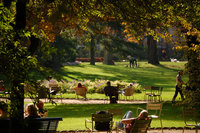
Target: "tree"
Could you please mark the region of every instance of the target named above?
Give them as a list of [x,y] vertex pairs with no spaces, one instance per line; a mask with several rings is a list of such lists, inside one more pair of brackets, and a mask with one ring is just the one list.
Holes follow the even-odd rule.
[[[1,61],[5,63],[0,65],[1,71],[11,85],[11,118],[14,126],[12,129],[13,132],[17,131],[23,133],[23,118],[24,82],[25,80],[30,81],[28,74],[31,69],[35,69],[39,70],[42,68],[35,57],[35,52],[37,48],[48,44],[42,42],[54,42],[56,35],[60,33],[62,30],[69,29],[75,29],[74,35],[83,34],[87,29],[88,24],[93,22],[94,24],[98,20],[104,21],[113,20],[116,22],[124,22],[127,27],[127,32],[136,37],[140,40],[145,35],[156,37],[161,33],[166,38],[171,39],[170,33],[167,33],[168,28],[175,26],[176,30],[174,34],[176,37],[174,43],[180,47],[184,47],[189,58],[187,68],[189,75],[189,86],[197,90],[191,94],[195,94],[200,90],[199,79],[199,70],[200,48],[199,44],[200,34],[199,29],[200,25],[199,20],[200,22],[200,1],[196,0],[191,1],[187,0],[184,1],[180,0],[168,0],[170,1],[156,0],[151,1],[143,0],[135,1],[125,0],[121,1],[111,0],[110,1],[104,0],[100,1],[96,0],[35,0],[3,0],[4,7],[0,2],[1,18],[0,31],[1,37],[0,55]],[[195,37],[196,37],[195,41],[190,41]],[[192,43],[188,43],[189,47],[187,46],[187,41]],[[193,37],[186,38],[191,35]],[[112,43],[105,43],[108,45]],[[183,44],[180,46],[177,44]]]
[[[40,39],[42,40],[41,36],[42,36],[51,43],[52,40],[48,38],[53,34],[49,34],[47,29],[45,34],[45,29],[50,28],[46,26],[40,28],[40,24],[44,22],[42,15],[46,15],[49,11],[55,9],[49,7],[53,6],[47,3],[45,4],[41,4],[43,2],[45,3],[46,1],[39,0],[37,1],[29,1],[29,3],[25,0],[18,0],[12,4],[10,0],[8,1],[3,1],[4,6],[0,2],[1,18],[2,16],[1,23],[1,39],[0,52],[1,50],[0,56],[1,62],[0,66],[2,74],[4,75],[9,82],[11,87],[11,92],[10,96],[11,102],[11,107],[10,114],[12,125],[11,132],[13,133],[17,132],[24,133],[24,108],[23,110],[24,104],[24,85],[25,81],[30,81],[31,79],[27,76],[31,69],[36,69],[40,71],[41,67],[38,62],[34,55],[35,52],[40,44]],[[26,9],[27,3],[29,7],[35,9],[31,12],[27,12],[33,14],[32,17],[36,16],[40,18],[35,18],[32,20],[36,20],[36,22],[30,23],[26,21],[27,17],[26,15],[27,7]],[[37,9],[44,10],[38,14]],[[52,23],[45,21],[52,27]],[[48,11],[44,8],[47,6],[48,7]],[[43,5],[43,7],[40,7],[40,4]],[[32,15],[28,16],[29,17]]]
[[[28,49],[23,45],[26,44],[26,35],[30,36],[28,35],[30,34],[25,31],[23,31],[26,25],[26,1],[24,0],[20,0],[16,2],[16,6],[15,25],[13,21],[14,16],[12,14],[8,9],[1,6],[1,14],[3,19],[1,26],[2,39],[1,40],[1,56],[0,54],[1,60],[5,63],[0,66],[2,73],[10,83],[11,85],[11,92],[10,96],[11,104],[11,109],[10,114],[12,125],[13,125],[12,132],[16,132],[16,131],[24,133],[23,132],[24,118],[23,113],[24,115],[23,105],[24,107],[24,89],[23,84],[25,79],[26,81],[29,69],[34,68],[36,63],[37,63],[34,57],[29,56],[32,50],[31,48],[30,50],[31,45],[35,45],[32,41]],[[10,6],[10,4],[8,5],[6,4],[5,6]],[[10,7],[13,8],[15,7]]]
[[44,66],[50,68],[51,68],[55,71],[58,72],[63,65],[64,63],[69,62],[74,62],[76,57],[77,51],[76,52],[77,41],[76,39],[68,38],[65,37],[64,32],[63,35],[57,36],[56,37],[55,42],[51,44],[51,46],[39,48],[38,49],[36,55],[37,53],[37,58],[40,63]]
[[154,65],[158,65],[159,63],[157,53],[157,44],[156,46],[157,42],[157,41],[153,39],[153,36],[148,36],[147,39],[148,53],[148,63],[150,63]]
[[95,38],[93,34],[91,34],[91,38],[90,49],[90,56],[91,62],[90,60],[90,65],[95,65],[95,57],[94,59],[95,55]]

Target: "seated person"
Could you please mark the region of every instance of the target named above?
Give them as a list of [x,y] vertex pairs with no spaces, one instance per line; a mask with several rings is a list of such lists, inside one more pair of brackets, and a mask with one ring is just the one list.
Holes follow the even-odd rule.
[[146,119],[144,120],[148,119],[148,112],[146,110],[142,110],[138,116],[139,117],[133,118],[132,117],[132,113],[133,115],[132,111],[128,111],[123,117],[119,124],[119,128],[124,129],[125,127],[126,133],[129,133],[136,119]]
[[0,91],[6,91],[6,86],[5,88],[4,81],[2,80],[0,80]]
[[117,87],[111,86],[110,80],[109,82],[108,80],[107,85],[108,86],[104,87],[104,92],[107,97],[108,95],[110,99],[110,103],[117,103],[118,97],[118,88]]
[[[108,122],[95,122],[95,129],[99,131],[108,131],[110,128],[110,123]],[[96,114],[108,114],[108,112],[106,111],[97,111]]]
[[132,83],[130,83],[130,85],[126,87],[126,88],[122,90],[122,95],[126,95],[125,94],[126,89],[132,89],[134,92],[134,88]]
[[57,92],[51,88],[54,87],[58,87],[58,82],[54,79],[53,79],[51,75],[50,77],[49,75],[48,80],[46,87],[49,88],[50,94],[55,95],[56,95]]
[[40,101],[36,104],[37,106],[39,115],[41,115],[39,116],[43,118],[46,117],[48,114],[48,110],[46,109],[44,109],[44,102]]
[[75,92],[77,88],[81,88],[85,90],[85,94],[84,95],[80,95],[82,96],[86,99],[87,99],[86,96],[87,88],[85,87],[80,83],[78,83],[78,86],[74,88]]
[[8,104],[3,101],[0,101],[0,117],[1,119],[5,119],[8,118]]
[[27,133],[36,133],[40,132],[38,131],[42,125],[41,124],[43,123],[32,121],[31,120],[35,118],[40,118],[40,116],[38,114],[36,106],[32,105],[34,104],[30,104],[26,107],[25,112],[25,119],[24,132]]
[[39,117],[37,109],[33,104],[29,104],[26,108],[25,111],[25,119],[39,118],[40,118],[40,115]]

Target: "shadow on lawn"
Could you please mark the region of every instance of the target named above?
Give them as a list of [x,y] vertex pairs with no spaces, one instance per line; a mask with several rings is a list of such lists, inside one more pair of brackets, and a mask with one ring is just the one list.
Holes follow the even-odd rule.
[[[132,82],[136,81],[143,86],[145,85],[149,85],[160,86],[166,88],[173,88],[175,87],[171,85],[174,83],[175,85],[175,81],[174,81],[177,70],[172,68],[169,68],[163,65],[158,65],[158,67],[152,67],[151,69],[141,68],[133,68],[125,67],[117,65],[110,66],[106,65],[98,64],[94,66],[89,66],[95,68],[103,72],[99,74],[95,74],[85,73],[85,71],[81,72],[73,72],[67,71],[67,68],[62,70],[60,73],[62,75],[70,79],[74,79],[83,80],[87,79],[93,81],[97,79],[103,79],[113,81],[119,80],[123,81]],[[71,66],[74,67],[87,67],[84,65],[78,65],[76,66]],[[174,75],[174,79],[170,78],[169,80],[169,75]],[[164,72],[166,71],[169,72],[169,73]]]
[[156,65],[158,66],[165,69],[171,70],[175,72],[177,72],[179,69],[170,68],[165,66],[166,65],[158,64],[160,65]]
[[[86,118],[84,117],[89,118],[91,117],[91,113],[95,113],[97,111],[101,110],[105,110],[113,108],[120,108],[123,110],[123,114],[130,110],[133,111],[133,117],[137,117],[136,110],[139,106],[140,107],[145,109],[146,105],[147,104],[60,104],[56,106],[50,105],[45,106],[48,108],[48,113],[49,111],[48,117],[53,117],[72,118],[82,118],[80,117]],[[183,121],[182,112],[182,107],[173,105],[172,106],[171,102],[166,102],[163,104],[162,115],[161,117],[163,121],[167,120],[176,121]]]

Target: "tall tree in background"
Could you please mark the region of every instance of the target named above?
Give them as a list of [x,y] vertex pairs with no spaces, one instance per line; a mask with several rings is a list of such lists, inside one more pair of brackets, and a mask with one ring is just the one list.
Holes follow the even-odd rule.
[[90,65],[95,65],[95,37],[92,33],[91,35],[91,39],[90,48],[90,56],[91,62],[90,60]]
[[157,52],[157,41],[153,39],[153,36],[147,36],[147,40],[148,52],[148,63],[155,65],[158,65],[159,64]]

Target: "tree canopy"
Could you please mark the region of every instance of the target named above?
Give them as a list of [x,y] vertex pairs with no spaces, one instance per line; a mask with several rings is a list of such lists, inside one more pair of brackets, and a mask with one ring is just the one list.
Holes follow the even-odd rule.
[[[153,36],[155,41],[160,36],[175,44],[176,48],[184,48],[188,61],[187,68],[189,75],[189,86],[197,91],[200,91],[200,79],[199,75],[200,71],[200,48],[199,44],[200,34],[199,30],[200,24],[200,0],[170,0],[166,1],[162,0],[125,0],[121,1],[111,0],[33,0],[4,0],[0,2],[0,52],[0,68],[1,74],[5,76],[11,87],[11,116],[15,127],[12,132],[19,131],[23,132],[23,128],[19,127],[23,125],[23,114],[24,82],[33,80],[27,75],[32,69],[36,69],[41,72],[45,70],[37,60],[36,49],[47,47],[55,41],[57,35],[59,35],[61,31],[69,30],[73,36],[81,36],[87,31],[89,26],[98,22],[118,22],[125,26],[124,33],[139,40],[148,35]],[[168,32],[171,27],[174,32]],[[196,94],[196,92],[191,92],[192,94]]]

